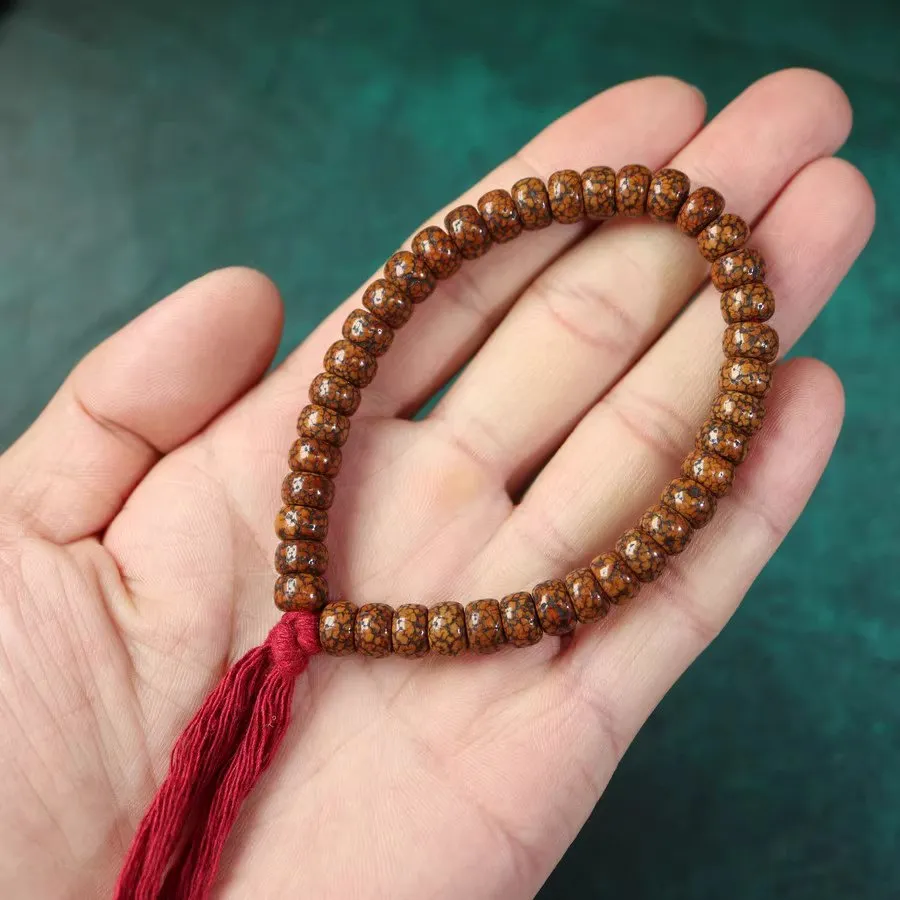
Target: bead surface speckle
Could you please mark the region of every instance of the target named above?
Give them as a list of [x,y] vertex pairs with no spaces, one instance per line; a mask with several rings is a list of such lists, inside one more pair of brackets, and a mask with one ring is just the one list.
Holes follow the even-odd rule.
[[356,616],[354,635],[354,642],[358,653],[371,657],[378,658],[388,656],[392,649],[392,626],[393,610],[390,606],[380,603],[369,603],[360,607]]
[[518,592],[505,596],[500,601],[500,610],[504,633],[508,642],[513,646],[518,647],[530,646],[541,640],[543,633],[532,596],[525,592]]
[[760,360],[745,359],[727,360],[720,369],[720,387],[722,391],[743,393],[754,396],[763,397],[770,391],[772,379],[772,371],[770,365]]
[[324,510],[296,505],[285,505],[277,514],[275,522],[275,531],[280,540],[311,540],[324,541],[328,532],[328,513]]
[[643,215],[646,211],[649,187],[652,174],[646,166],[634,164],[624,166],[617,174],[616,183],[617,187],[616,192],[617,211],[619,215],[626,217],[638,217]]
[[588,623],[598,621],[607,615],[610,605],[609,599],[601,590],[590,568],[582,568],[569,573],[565,579],[566,589],[573,606],[577,620],[582,623]]
[[723,351],[727,357],[734,357],[760,359],[766,362],[772,362],[777,358],[779,351],[779,339],[776,331],[766,324],[753,322],[735,323],[726,329],[723,338]]
[[583,190],[581,177],[579,173],[573,170],[562,170],[554,173],[548,179],[547,188],[550,199],[551,211],[555,220],[563,224],[571,224],[576,223],[582,219],[584,215]]
[[505,642],[499,603],[494,599],[480,599],[469,603],[466,607],[466,627],[469,648],[474,652],[482,654],[492,653],[500,649]]
[[309,398],[311,403],[321,405],[338,413],[349,416],[353,415],[359,407],[361,396],[359,389],[348,381],[332,373],[324,372],[316,376],[311,383],[309,391]]
[[717,218],[724,210],[725,202],[723,197],[719,192],[712,188],[704,186],[697,189],[691,193],[682,207],[676,220],[676,224],[679,230],[688,235],[695,236],[710,222]]
[[362,304],[365,308],[379,319],[394,329],[402,327],[411,317],[414,306],[412,301],[402,289],[383,277],[372,282],[365,290],[362,299]]
[[462,605],[453,600],[430,607],[428,614],[428,634],[429,644],[432,651],[441,655],[455,656],[466,650],[467,645],[465,615]]
[[345,339],[359,346],[376,357],[385,353],[390,347],[393,340],[393,330],[386,324],[366,310],[357,309],[348,314],[343,326],[342,332]]
[[771,289],[765,284],[758,283],[749,285],[743,285],[723,292],[720,300],[723,317],[727,323],[746,321],[766,321],[771,318],[775,311],[775,298]]
[[437,226],[428,226],[417,233],[413,238],[411,243],[413,251],[417,256],[424,260],[428,268],[437,279],[447,279],[458,271],[462,263],[462,257],[454,241],[445,230]]
[[696,449],[687,456],[682,465],[682,473],[697,482],[717,497],[723,496],[729,491],[733,481],[734,473],[734,465],[727,460],[704,450]]
[[465,259],[471,260],[481,256],[490,249],[493,243],[489,229],[478,209],[471,205],[463,205],[452,210],[445,216],[444,225],[454,242],[461,256]]
[[765,261],[759,251],[751,248],[745,248],[724,254],[712,264],[710,276],[713,284],[720,291],[728,290],[741,285],[765,281],[767,268]]
[[616,553],[608,552],[599,555],[592,560],[590,568],[600,588],[613,604],[618,604],[634,597],[640,589],[640,583],[625,562]]
[[582,183],[584,210],[587,218],[591,220],[603,220],[615,217],[616,213],[616,172],[608,166],[596,166],[585,170],[582,174]]
[[511,192],[522,225],[525,230],[534,230],[548,227],[553,221],[548,191],[542,180],[534,176],[521,179],[513,185]]
[[688,177],[681,171],[670,168],[663,168],[653,175],[649,185],[647,204],[647,212],[651,218],[666,222],[674,222],[689,194],[690,184]]
[[621,536],[616,545],[616,551],[639,580],[643,582],[652,582],[661,575],[665,567],[667,558],[663,550],[651,536],[638,529],[630,529]]
[[300,436],[292,445],[289,455],[289,465],[292,470],[310,472],[332,478],[337,475],[341,467],[342,457],[340,449],[329,443],[312,437]]
[[349,341],[342,339],[332,344],[327,351],[323,361],[325,370],[341,377],[358,387],[364,387],[371,382],[377,371],[377,360],[361,347]]
[[344,444],[349,434],[350,424],[349,418],[319,405],[311,404],[302,409],[297,421],[297,430],[301,436],[313,437],[338,447]]
[[310,472],[290,472],[283,481],[281,493],[283,501],[286,505],[311,507],[317,509],[328,509],[332,504],[334,497],[334,485],[330,478]]
[[711,262],[729,252],[743,247],[750,235],[750,229],[746,222],[740,217],[730,213],[725,213],[706,226],[697,236],[698,249],[702,256]]
[[539,621],[544,632],[551,635],[563,635],[569,633],[576,627],[577,621],[573,604],[568,594],[564,580],[550,579],[535,586],[531,592],[534,599]]
[[275,604],[282,612],[305,611],[317,612],[327,603],[327,584],[323,578],[309,574],[287,574],[278,576],[275,585]]
[[513,198],[508,191],[500,189],[487,192],[478,200],[478,208],[486,224],[492,238],[497,243],[505,243],[512,240],[520,235],[523,229]]
[[685,549],[690,541],[692,530],[691,526],[687,519],[668,507],[659,504],[651,507],[645,512],[640,521],[640,528],[654,539],[668,555],[677,555]]
[[665,488],[661,500],[662,504],[670,508],[682,516],[696,529],[704,527],[712,519],[717,505],[714,496],[706,489],[690,478],[682,477],[673,479]]
[[765,409],[762,401],[752,396],[732,391],[726,391],[716,397],[711,407],[711,417],[719,421],[727,422],[736,428],[749,434],[755,434],[762,426],[765,415]]
[[322,611],[319,620],[319,639],[322,650],[327,654],[340,657],[353,654],[355,650],[354,641],[354,630],[357,608],[352,602],[345,600],[339,600],[327,604]]
[[426,654],[429,649],[428,636],[428,609],[422,604],[405,604],[398,607],[394,612],[392,626],[392,643],[393,651],[396,655],[409,658],[418,658]]
[[304,574],[321,575],[326,572],[328,563],[328,553],[326,545],[318,541],[306,540],[287,540],[279,543],[276,549],[275,558],[275,570],[281,574]]
[[727,422],[719,421],[710,417],[703,425],[698,434],[696,443],[697,447],[716,454],[734,464],[739,464],[744,460],[749,448],[749,439],[746,433],[742,432]]
[[401,250],[389,258],[384,267],[384,276],[391,283],[403,291],[408,298],[414,303],[419,303],[425,300],[433,291],[437,281],[422,259],[415,256],[411,251]]

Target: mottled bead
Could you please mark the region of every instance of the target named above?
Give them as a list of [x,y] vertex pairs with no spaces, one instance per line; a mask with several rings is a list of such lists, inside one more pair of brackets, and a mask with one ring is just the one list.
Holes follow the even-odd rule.
[[317,541],[291,540],[280,542],[276,548],[275,559],[275,570],[281,574],[303,574],[322,575],[327,571],[328,561],[328,551],[325,544]]
[[293,505],[288,505],[281,508],[276,517],[275,524],[276,535],[282,540],[291,540],[302,539],[322,541],[326,539],[328,531],[328,515],[326,511],[309,507]]
[[428,610],[424,605],[416,604],[407,604],[399,606],[394,612],[392,627],[392,642],[393,652],[398,655],[409,658],[417,658],[426,654],[429,650],[428,637]]
[[371,283],[364,292],[362,299],[362,305],[374,315],[393,329],[401,328],[410,318],[414,307],[412,301],[401,288],[386,279],[382,278]]
[[761,401],[752,396],[735,392],[723,392],[716,397],[712,404],[710,414],[713,419],[730,424],[735,428],[748,434],[755,434],[762,426],[765,415],[765,407]]
[[711,265],[711,281],[719,291],[724,291],[741,285],[765,281],[766,267],[765,261],[758,250],[746,248],[724,254]]
[[703,425],[698,434],[696,442],[697,447],[716,454],[734,464],[739,464],[744,460],[749,449],[749,440],[747,435],[735,428],[729,423],[710,418]]
[[775,297],[771,289],[765,284],[758,283],[749,285],[742,285],[723,292],[720,299],[722,314],[726,322],[731,323],[746,321],[766,321],[771,318],[775,311]]
[[562,170],[552,174],[548,179],[547,186],[552,214],[555,220],[563,224],[571,224],[576,223],[582,219],[584,214],[583,193],[581,177],[578,172],[571,170]]
[[326,352],[323,362],[325,370],[341,377],[357,387],[364,387],[371,382],[377,372],[377,359],[361,347],[345,339],[341,339],[332,344]]
[[305,611],[318,612],[327,602],[327,584],[323,578],[309,574],[288,574],[277,577],[274,594],[276,607],[284,612]]
[[710,521],[714,514],[716,506],[715,498],[710,492],[696,482],[689,478],[682,477],[674,479],[666,486],[661,499],[662,504],[668,507],[685,518],[693,528],[702,528]]
[[750,322],[732,324],[726,328],[723,338],[723,351],[728,358],[751,358],[771,362],[777,358],[779,350],[779,340],[777,332],[766,324]]
[[646,212],[649,187],[652,176],[651,171],[644,165],[631,164],[620,169],[616,178],[616,201],[618,214],[627,217],[639,217]]
[[591,220],[602,220],[612,218],[616,215],[616,172],[608,166],[596,166],[587,169],[582,174],[582,184],[584,211],[587,218]]
[[601,590],[613,604],[619,604],[635,596],[640,588],[640,583],[625,562],[616,553],[608,552],[599,555],[592,560],[590,568]]
[[340,470],[342,459],[342,454],[340,449],[324,441],[312,437],[302,436],[293,442],[289,456],[289,465],[292,470],[310,472],[332,478],[336,476]]
[[436,282],[435,278],[423,261],[408,250],[401,250],[389,258],[384,267],[384,275],[387,280],[398,288],[414,303],[422,302],[433,292]]
[[428,226],[417,233],[413,238],[411,244],[414,253],[424,261],[428,268],[437,279],[445,279],[450,277],[458,271],[462,263],[462,257],[454,241],[445,230],[437,226]]
[[725,204],[723,196],[713,188],[704,186],[692,191],[679,212],[676,222],[678,229],[687,235],[696,236],[708,224],[715,219],[723,212]]
[[668,507],[660,504],[651,507],[645,512],[640,521],[640,528],[657,542],[668,555],[676,555],[680,553],[687,547],[693,532],[689,522],[685,518]]
[[550,204],[549,195],[543,181],[539,178],[531,176],[521,179],[513,185],[511,192],[522,225],[525,230],[534,230],[548,227],[553,220]]
[[646,206],[647,212],[652,218],[667,222],[674,222],[688,196],[690,189],[690,182],[687,176],[681,171],[670,168],[664,168],[653,175],[649,185],[647,202]]
[[734,468],[733,464],[715,454],[699,449],[694,449],[685,459],[682,465],[682,474],[698,483],[717,497],[722,496],[730,490],[734,476]]
[[343,325],[342,332],[345,339],[359,346],[376,357],[382,355],[390,348],[394,333],[390,327],[372,314],[365,310],[358,309],[349,313]]
[[492,653],[501,648],[505,641],[499,604],[496,599],[481,599],[469,603],[465,608],[467,637],[469,648],[474,652],[482,654]]
[[750,235],[750,229],[746,222],[739,216],[729,213],[725,213],[708,225],[698,234],[697,239],[698,250],[704,258],[712,262],[725,254],[743,247]]
[[350,424],[349,418],[326,408],[315,404],[310,404],[303,408],[298,416],[297,431],[302,436],[315,438],[338,447],[344,444],[349,434]]
[[322,650],[327,654],[334,656],[346,656],[354,653],[354,633],[357,608],[352,602],[345,600],[339,600],[327,604],[322,610],[319,619],[319,639]]
[[492,239],[497,243],[505,243],[519,236],[523,229],[513,198],[507,191],[500,189],[487,192],[478,201],[478,209],[484,220]]
[[357,652],[363,655],[376,658],[388,656],[391,652],[392,646],[392,624],[393,610],[390,606],[380,603],[363,604],[357,612],[354,631],[354,641]]
[[567,591],[565,582],[558,579],[550,579],[535,586],[531,592],[534,600],[540,624],[544,632],[551,635],[565,635],[575,629],[577,621],[574,607]]
[[589,568],[582,568],[569,573],[565,579],[566,589],[578,621],[584,623],[594,622],[606,616],[610,607],[610,601],[601,590],[594,575]]
[[316,376],[311,383],[309,390],[310,403],[317,404],[347,416],[353,415],[359,407],[361,396],[359,389],[341,377],[331,373],[323,372]]
[[763,398],[771,388],[772,370],[768,363],[758,360],[746,359],[726,360],[720,371],[720,387],[722,391],[743,393]]
[[504,633],[508,643],[516,647],[523,647],[530,646],[541,640],[543,633],[532,596],[525,592],[516,592],[502,598],[499,604]]
[[452,210],[446,216],[444,222],[447,231],[453,240],[460,254],[464,259],[471,260],[481,256],[491,248],[493,242],[487,224],[477,209],[471,205],[463,205]]
[[621,536],[616,545],[616,551],[637,578],[643,582],[652,582],[661,575],[665,567],[667,559],[665,552],[650,535],[638,529],[630,529]]
[[285,504],[295,506],[305,506],[317,509],[328,509],[332,504],[334,496],[334,484],[330,479],[324,476],[308,472],[292,472],[284,479],[281,492],[282,498]]
[[432,651],[441,655],[456,656],[465,650],[467,646],[465,612],[461,604],[454,601],[450,601],[432,606],[428,612],[428,638],[430,647]]

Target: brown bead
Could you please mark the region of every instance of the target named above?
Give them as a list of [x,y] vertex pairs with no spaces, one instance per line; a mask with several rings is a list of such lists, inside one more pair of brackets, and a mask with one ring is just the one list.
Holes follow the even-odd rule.
[[696,443],[697,447],[716,454],[734,464],[739,464],[744,460],[749,449],[749,437],[728,423],[711,418],[703,424],[698,435]]
[[682,206],[677,218],[676,223],[679,230],[688,235],[695,236],[708,224],[715,219],[723,212],[725,204],[723,196],[713,188],[704,186],[693,191]]
[[550,204],[549,195],[543,181],[536,177],[526,177],[516,182],[513,186],[511,192],[522,226],[526,230],[534,230],[548,227],[553,220]]
[[711,266],[711,279],[715,287],[721,292],[741,285],[765,281],[766,267],[765,261],[758,250],[745,248],[724,255],[716,260]]
[[315,541],[299,541],[293,540],[280,542],[276,549],[275,560],[275,570],[281,574],[303,574],[322,575],[327,571],[328,559],[328,552],[325,544]]
[[394,329],[400,328],[410,319],[414,307],[412,301],[403,290],[386,279],[377,279],[368,286],[363,294],[362,301],[363,306],[379,319]]
[[609,552],[596,556],[590,564],[590,568],[601,590],[613,604],[619,604],[635,596],[640,588],[640,583],[625,562],[615,553]]
[[646,210],[649,189],[652,173],[645,165],[630,164],[619,170],[616,181],[617,187],[616,195],[617,209],[618,214],[627,217],[638,217],[644,214]]
[[750,322],[734,324],[726,328],[723,338],[723,351],[727,357],[751,358],[771,362],[777,358],[779,350],[779,340],[777,332],[766,324]]
[[339,413],[349,416],[356,412],[359,406],[361,399],[360,391],[348,381],[334,374],[323,372],[316,376],[311,383],[309,391],[309,398],[312,403],[320,405]]
[[430,607],[428,614],[428,638],[430,647],[432,651],[441,655],[456,656],[465,650],[467,646],[465,612],[461,604],[454,601],[450,601]]
[[481,599],[469,603],[465,609],[467,637],[470,649],[474,652],[482,654],[494,653],[501,648],[505,641],[499,604],[496,599]]
[[428,636],[428,610],[424,605],[416,604],[405,604],[397,608],[394,612],[392,627],[392,642],[393,652],[398,655],[409,658],[419,658],[429,651]]
[[601,590],[590,568],[582,568],[569,573],[565,579],[566,589],[578,621],[584,623],[594,622],[606,616],[610,607],[610,601]]
[[734,468],[733,464],[715,454],[695,448],[685,459],[682,465],[682,474],[692,479],[701,485],[717,497],[722,496],[730,490],[734,476]]
[[401,290],[412,303],[418,303],[423,301],[433,292],[436,282],[435,278],[423,261],[408,250],[401,250],[389,258],[384,267],[384,275],[387,280]]
[[747,359],[727,360],[720,369],[720,387],[722,391],[745,393],[753,396],[764,397],[771,388],[772,370],[768,363],[757,360]]
[[342,331],[344,338],[357,345],[376,357],[385,353],[390,347],[393,340],[393,330],[386,324],[366,310],[357,309],[348,314],[343,326]]
[[765,415],[765,410],[763,402],[752,396],[736,392],[723,392],[717,396],[713,402],[710,415],[713,419],[730,424],[735,428],[748,434],[755,434],[762,426]]
[[341,377],[357,387],[364,387],[371,382],[377,372],[377,360],[361,347],[345,339],[341,339],[330,346],[324,358],[323,363],[325,370]]
[[771,318],[775,311],[775,298],[771,289],[766,284],[750,284],[733,288],[721,294],[721,308],[724,319],[728,323],[747,321],[766,321]]
[[714,514],[716,506],[715,498],[711,493],[692,479],[683,477],[674,479],[666,486],[661,499],[662,504],[668,507],[685,518],[693,527],[698,529],[703,527],[710,521]]
[[301,436],[315,438],[338,447],[344,444],[349,434],[350,420],[346,417],[324,407],[314,404],[310,404],[303,408],[298,418],[297,429]]
[[590,167],[582,173],[582,184],[584,208],[586,217],[591,220],[601,220],[616,217],[616,173],[612,168],[605,166]]
[[563,635],[573,631],[577,623],[575,610],[567,591],[565,582],[558,579],[552,579],[540,583],[533,588],[532,593],[541,627],[545,633],[553,635]]
[[282,612],[305,611],[317,612],[327,603],[327,584],[323,578],[309,574],[285,574],[278,577],[275,584],[275,604]]
[[485,194],[478,200],[478,209],[484,220],[492,239],[497,243],[505,243],[519,236],[523,229],[513,198],[506,190],[496,189]]
[[571,224],[576,223],[584,217],[584,206],[582,182],[580,174],[572,170],[562,170],[552,174],[548,180],[547,185],[552,215],[559,222],[563,224]]
[[357,613],[354,631],[354,641],[357,652],[363,655],[376,658],[388,656],[392,649],[392,624],[393,610],[389,605],[379,603],[362,604]]
[[348,600],[339,600],[327,604],[322,610],[319,619],[319,639],[322,650],[326,653],[333,656],[345,656],[350,655],[355,652],[354,639],[355,622],[357,613],[357,606]]
[[332,478],[337,475],[341,467],[342,457],[340,449],[324,441],[311,437],[304,436],[296,439],[291,448],[289,456],[289,465],[292,470],[310,472]]
[[486,223],[477,209],[471,205],[462,205],[450,211],[444,219],[445,228],[453,240],[459,252],[464,259],[471,260],[481,256],[490,249],[493,243],[490,232]]
[[419,257],[424,260],[428,268],[437,279],[445,279],[450,277],[458,271],[462,263],[462,258],[454,241],[445,230],[437,226],[428,226],[417,233],[413,238],[411,244],[414,253]]
[[697,236],[697,243],[699,251],[703,257],[711,262],[725,254],[743,247],[750,235],[750,229],[746,222],[739,216],[729,213],[725,213],[706,226]]
[[661,221],[672,222],[677,218],[680,210],[687,199],[690,189],[690,182],[687,176],[681,171],[670,168],[664,168],[656,173],[650,180],[647,203],[647,213],[653,218]]
[[665,567],[667,559],[665,552],[650,535],[638,529],[630,529],[621,536],[616,545],[616,551],[639,580],[643,582],[652,582],[661,575]]
[[282,540],[291,540],[302,539],[324,541],[328,532],[328,515],[326,511],[308,507],[293,505],[287,505],[282,508],[277,515],[275,522],[276,535]]
[[531,595],[525,592],[517,592],[501,598],[499,605],[505,637],[510,644],[516,647],[523,647],[530,646],[541,640],[543,633]]
[[334,496],[334,484],[330,479],[324,476],[308,472],[292,472],[286,476],[283,482],[281,494],[285,504],[296,506],[305,506],[317,509],[327,509],[331,506]]
[[640,528],[654,539],[668,555],[676,555],[680,553],[687,547],[693,532],[689,522],[685,518],[668,507],[659,504],[649,508],[642,517],[640,521]]

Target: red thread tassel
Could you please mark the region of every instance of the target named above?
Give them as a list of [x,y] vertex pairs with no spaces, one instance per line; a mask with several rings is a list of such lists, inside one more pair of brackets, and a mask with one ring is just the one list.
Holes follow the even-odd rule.
[[[205,900],[213,884],[226,838],[248,793],[270,763],[289,725],[295,678],[305,670],[310,657],[319,651],[317,615],[306,612],[285,613],[261,646],[252,649],[233,666],[208,697],[175,744],[168,773],[141,822],[128,853],[114,892],[114,900],[154,900],[163,896],[172,900]],[[193,818],[193,830],[187,835],[188,820]],[[182,852],[174,862],[172,856],[182,846]]]

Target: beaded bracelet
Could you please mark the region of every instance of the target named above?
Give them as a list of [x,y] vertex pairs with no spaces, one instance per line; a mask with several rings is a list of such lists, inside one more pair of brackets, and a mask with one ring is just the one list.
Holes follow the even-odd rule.
[[[453,657],[468,649],[478,653],[493,653],[505,644],[523,648],[537,643],[544,634],[566,635],[579,624],[602,620],[612,606],[634,597],[642,584],[660,577],[668,556],[683,552],[694,530],[706,526],[715,512],[717,499],[730,490],[736,466],[745,459],[752,435],[760,428],[778,349],[778,335],[766,322],[774,313],[774,295],[765,283],[766,265],[759,251],[745,248],[751,230],[741,217],[724,211],[724,199],[718,191],[704,186],[691,193],[687,175],[669,167],[654,174],[644,165],[627,165],[618,172],[606,166],[557,171],[546,182],[532,176],[517,181],[510,190],[490,190],[473,205],[458,206],[446,215],[443,228],[431,224],[412,237],[411,249],[398,251],[385,263],[383,276],[366,287],[361,306],[346,317],[340,339],[325,352],[324,369],[310,384],[308,405],[301,412],[282,492],[284,504],[275,521],[277,537],[275,603],[284,613],[302,610],[318,613],[320,648],[330,655],[419,658],[430,652]],[[589,566],[499,599],[479,599],[468,603],[405,604],[395,609],[381,602],[357,606],[345,598],[329,601],[326,581],[328,513],[352,416],[360,406],[361,390],[375,378],[378,358],[390,349],[395,331],[407,323],[416,305],[427,299],[439,281],[455,275],[465,261],[479,258],[493,246],[557,222],[608,221],[617,215],[633,219],[645,213],[658,222],[674,222],[681,232],[695,238],[701,255],[711,263],[711,281],[721,293],[721,310],[727,324],[723,338],[725,361],[719,373],[720,391],[678,476],[666,485],[660,500],[618,539],[613,550],[599,554]]]

